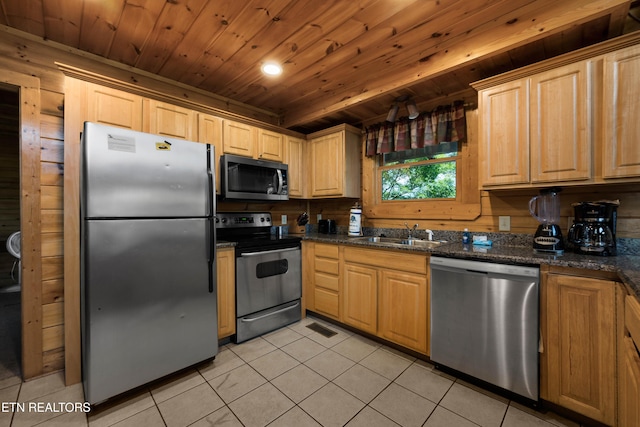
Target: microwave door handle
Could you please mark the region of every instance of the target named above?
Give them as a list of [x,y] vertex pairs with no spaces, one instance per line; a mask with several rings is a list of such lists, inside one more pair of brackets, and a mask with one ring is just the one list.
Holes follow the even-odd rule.
[[282,170],[280,169],[276,169],[276,171],[278,178],[278,186],[276,194],[282,194],[283,188],[284,182],[283,184],[283,179]]

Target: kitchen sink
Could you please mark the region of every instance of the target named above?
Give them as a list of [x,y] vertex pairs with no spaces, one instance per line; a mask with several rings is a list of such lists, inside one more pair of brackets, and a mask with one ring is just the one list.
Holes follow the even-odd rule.
[[431,241],[418,239],[414,239],[382,237],[374,236],[376,237],[363,237],[352,239],[356,241],[374,243],[378,243],[382,245],[415,246],[413,247],[430,248],[436,247],[444,243],[441,241]]

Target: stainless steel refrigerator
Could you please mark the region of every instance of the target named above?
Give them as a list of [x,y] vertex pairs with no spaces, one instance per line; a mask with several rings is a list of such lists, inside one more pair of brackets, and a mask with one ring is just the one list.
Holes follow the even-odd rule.
[[81,140],[82,155],[81,162],[81,293],[83,380],[86,400],[92,404],[100,403],[114,396],[215,356],[218,350],[215,245],[215,220],[214,146],[169,138],[86,122]]

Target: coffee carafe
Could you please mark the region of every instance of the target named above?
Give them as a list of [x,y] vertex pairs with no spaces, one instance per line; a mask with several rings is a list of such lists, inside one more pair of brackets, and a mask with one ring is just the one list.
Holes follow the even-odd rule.
[[540,195],[532,198],[529,203],[530,214],[540,222],[535,234],[533,244],[534,253],[542,253],[560,255],[564,254],[564,244],[560,226],[560,207],[559,192],[562,190],[558,187],[554,187],[547,189],[541,190]]
[[574,211],[574,221],[568,232],[568,241],[572,250],[576,253],[605,256],[616,255],[617,251],[615,233],[616,235],[617,209],[619,205],[619,200],[608,201],[605,200],[593,202],[580,202],[572,204]]

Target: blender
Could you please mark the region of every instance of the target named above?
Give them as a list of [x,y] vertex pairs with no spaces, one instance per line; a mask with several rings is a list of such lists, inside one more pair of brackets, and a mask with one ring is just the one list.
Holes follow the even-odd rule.
[[532,198],[529,203],[530,214],[541,223],[535,233],[533,243],[534,253],[561,255],[564,253],[564,244],[560,225],[560,203],[558,194],[562,189],[558,187],[555,187],[547,189],[541,190],[540,195]]

